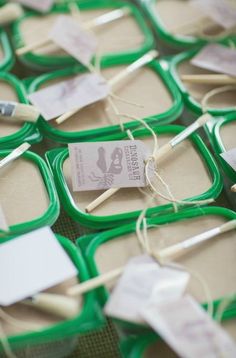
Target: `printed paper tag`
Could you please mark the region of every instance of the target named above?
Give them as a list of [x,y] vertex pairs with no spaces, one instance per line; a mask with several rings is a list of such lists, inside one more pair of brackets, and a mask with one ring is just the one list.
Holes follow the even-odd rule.
[[40,12],[46,12],[50,10],[53,5],[54,1],[55,0],[15,0],[18,2],[22,4],[23,5]]
[[49,33],[49,38],[59,46],[80,62],[86,66],[90,63],[91,59],[96,52],[97,44],[96,38],[92,34],[87,31],[83,30],[81,26],[69,16],[60,16],[54,25],[50,34]]
[[147,255],[144,255],[130,260],[122,276],[112,292],[104,310],[107,315],[128,321],[138,323],[143,323],[143,319],[140,315],[140,311],[147,303],[151,295],[153,300],[158,303],[163,301],[177,299],[183,294],[189,279],[189,274],[185,271],[159,266],[157,262]]
[[232,358],[236,357],[236,344],[232,339],[217,323],[213,321],[198,303],[190,296],[186,295],[175,301],[159,304],[155,304],[155,302],[146,306],[142,312],[142,316],[151,327],[161,336],[180,357],[185,358],[194,358],[205,357],[210,358],[223,357]]
[[7,222],[2,208],[0,204],[0,230],[7,231],[8,231],[9,228]]
[[236,76],[236,50],[228,48],[224,46],[216,44],[209,44],[202,49],[191,61],[191,64],[198,67],[212,71],[223,73],[233,76]]
[[13,116],[15,111],[16,105],[14,103],[5,101],[0,101],[0,116],[8,117]]
[[101,100],[105,99],[109,95],[110,91],[109,87],[105,79],[96,74],[83,74],[69,80],[61,82],[30,94],[28,97],[32,104],[36,106],[42,115],[46,120],[50,120],[76,108],[80,109]]
[[62,282],[77,275],[78,271],[68,256],[59,243],[49,227],[45,227],[26,234],[0,245],[0,305],[7,306],[15,303]]
[[233,27],[236,25],[236,7],[231,6],[228,0],[192,0],[191,3],[201,9],[207,16],[211,18],[217,23],[221,26],[226,29]]
[[73,191],[101,190],[111,188],[143,187],[146,186],[145,171],[145,160],[148,156],[148,150],[142,141],[136,140],[124,140],[120,141],[97,142],[91,143],[81,143],[69,144],[69,151],[71,166]]
[[235,148],[233,149],[232,149],[226,152],[220,154],[223,159],[236,171],[236,148]]

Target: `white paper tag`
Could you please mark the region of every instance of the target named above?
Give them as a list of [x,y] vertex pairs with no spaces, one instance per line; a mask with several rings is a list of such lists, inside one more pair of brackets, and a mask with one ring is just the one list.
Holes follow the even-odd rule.
[[236,25],[236,7],[231,6],[229,2],[225,0],[192,0],[191,3],[201,9],[207,16],[211,18],[217,23],[221,26],[226,29],[230,28]]
[[185,295],[177,300],[166,302],[168,303],[156,304],[154,301],[145,307],[142,312],[142,316],[146,321],[168,344],[177,354],[183,358],[197,358],[201,357],[214,358],[219,357],[236,358],[236,344],[218,324],[212,320],[199,304],[189,295]]
[[16,0],[17,2],[34,10],[41,12],[46,12],[50,10],[54,3],[54,0]]
[[120,319],[136,323],[143,323],[144,321],[140,315],[140,311],[147,303],[151,296],[154,301],[159,303],[168,300],[178,299],[183,294],[189,279],[189,274],[185,271],[159,266],[156,261],[147,255],[143,255],[130,260],[126,267],[124,272],[111,294],[109,299],[105,306],[104,310],[107,315]]
[[83,74],[69,80],[61,82],[30,94],[28,97],[32,104],[37,107],[41,114],[46,120],[50,120],[76,108],[80,109],[101,100],[105,99],[110,94],[110,89],[105,79],[96,74]]
[[86,143],[81,143],[69,144],[69,153],[71,165],[73,191],[101,190],[111,188],[143,187],[146,186],[145,171],[145,160],[148,156],[148,150],[142,141],[138,140],[124,140],[120,141],[114,141]]
[[49,227],[44,227],[16,238],[0,245],[0,305],[7,306],[15,303],[62,282],[77,275],[78,271],[68,256],[59,243]]
[[236,171],[236,148],[234,148],[226,152],[220,154],[223,159]]
[[0,230],[7,231],[8,231],[9,228],[5,217],[4,212],[0,204]]
[[227,74],[232,76],[236,76],[236,50],[234,49],[228,48],[224,46],[216,44],[209,44],[204,47],[191,61],[192,65],[215,72]]
[[95,37],[90,33],[82,28],[72,17],[66,16],[60,16],[54,25],[49,35],[49,38],[68,53],[75,58],[80,62],[86,66],[89,64],[92,58],[96,51],[97,46],[97,42]]

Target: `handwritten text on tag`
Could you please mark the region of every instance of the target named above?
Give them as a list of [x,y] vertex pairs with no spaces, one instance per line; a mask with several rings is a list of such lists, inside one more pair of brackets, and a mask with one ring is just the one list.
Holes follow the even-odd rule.
[[191,2],[193,5],[198,7],[217,23],[221,26],[226,29],[230,28],[236,25],[236,6],[234,7],[230,5],[229,1],[225,0],[192,0]]
[[54,2],[54,0],[16,0],[23,5],[40,12],[46,12],[50,10]]
[[232,149],[226,152],[220,154],[223,159],[236,171],[236,148],[235,148],[233,149]]
[[154,301],[143,309],[142,316],[146,321],[170,346],[177,354],[183,358],[194,358],[205,357],[212,358],[224,356],[228,358],[232,358],[236,357],[236,346],[234,342],[222,328],[215,322],[211,318],[191,296],[186,295],[174,301],[166,302],[168,303],[156,304]]
[[50,39],[76,59],[80,62],[86,66],[90,63],[91,59],[96,52],[97,44],[96,38],[92,34],[85,30],[72,18],[68,16],[60,16],[53,27],[51,32],[49,35]]
[[2,208],[0,204],[0,230],[2,230],[7,231],[9,228],[7,224],[7,222]]
[[146,186],[145,173],[145,160],[147,157],[147,150],[142,141],[136,140],[124,140],[122,141],[114,141],[102,142],[69,144],[69,150],[72,174],[72,180],[73,190],[75,191],[98,190],[112,188],[142,187]]
[[109,299],[105,307],[105,312],[107,315],[128,321],[138,323],[145,323],[140,315],[140,311],[147,303],[150,298],[151,297],[154,302],[164,302],[178,298],[183,294],[189,279],[189,275],[186,271],[178,270],[174,268],[164,267],[159,266],[157,262],[147,255],[143,255],[130,260],[126,267],[124,272],[111,294]]
[[191,64],[198,67],[210,70],[215,72],[224,73],[232,76],[236,76],[236,50],[234,49],[228,48],[224,46],[216,44],[209,44],[202,49],[191,61]]
[[35,92],[29,95],[28,97],[32,104],[37,107],[42,115],[46,120],[50,120],[76,108],[81,109],[84,107],[106,98],[110,91],[106,81],[100,76],[96,74],[86,74],[77,76],[72,79],[64,81],[54,85],[49,86],[46,88]]
[[67,254],[57,240],[50,228],[44,227],[16,238],[0,245],[0,304],[5,306],[13,304],[24,299],[75,276],[79,273]]

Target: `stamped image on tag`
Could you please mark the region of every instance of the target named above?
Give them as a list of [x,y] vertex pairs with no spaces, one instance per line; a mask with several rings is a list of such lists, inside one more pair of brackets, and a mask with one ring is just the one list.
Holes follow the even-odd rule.
[[92,58],[96,51],[97,47],[97,42],[95,37],[90,33],[82,28],[72,17],[66,16],[60,16],[54,25],[48,37],[59,46],[80,62],[85,65],[85,66],[89,64]]
[[102,77],[94,73],[95,74],[85,74],[77,76],[72,79],[64,81],[33,93],[28,96],[29,99],[34,106],[38,108],[43,117],[47,120],[50,120],[59,116],[67,112],[78,108],[78,110],[96,102],[105,99],[109,95],[110,89],[106,80]]
[[191,63],[193,65],[204,69],[208,69],[208,70],[226,74],[232,76],[236,76],[236,50],[234,49],[228,48],[222,45],[216,44],[209,44],[204,47],[197,55],[192,58]]
[[30,8],[40,12],[45,12],[49,10],[50,10],[54,3],[54,0],[15,0],[18,2]]
[[226,152],[220,154],[223,159],[236,171],[236,148],[235,148],[233,149],[232,149]]
[[217,324],[191,296],[186,295],[174,301],[160,304],[155,304],[155,302],[145,307],[142,312],[142,315],[146,321],[168,344],[181,358],[194,358],[205,357],[214,358],[224,356],[222,357],[232,358],[236,357],[236,344],[228,334]]
[[159,265],[153,258],[147,255],[143,255],[130,259],[125,268],[124,273],[117,283],[110,296],[104,308],[106,315],[114,317],[135,323],[145,323],[140,313],[143,307],[148,303],[150,299],[156,303],[164,302],[178,298],[183,294],[189,280],[190,276],[186,271]]
[[98,190],[112,188],[142,187],[146,186],[145,171],[145,160],[148,155],[148,150],[141,140],[124,140],[122,141],[114,141],[102,142],[69,144],[69,152],[71,165],[73,190],[75,191]]

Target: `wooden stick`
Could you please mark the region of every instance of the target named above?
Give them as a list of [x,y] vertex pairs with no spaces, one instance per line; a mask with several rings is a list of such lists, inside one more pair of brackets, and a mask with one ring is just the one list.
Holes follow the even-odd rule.
[[30,144],[26,142],[27,143],[24,143],[15,149],[8,155],[0,161],[0,168],[2,168],[7,165],[14,160],[20,157],[24,152],[28,150],[31,145]]
[[220,84],[224,85],[231,84],[236,84],[236,77],[231,76],[222,74],[196,74],[198,75],[192,74],[186,74],[188,75],[184,75],[180,76],[181,80],[186,83],[201,84],[212,84],[212,85],[216,84],[216,85]]
[[[118,19],[130,13],[130,10],[127,8],[122,8],[124,9],[119,9],[109,12],[94,19],[89,21],[89,22],[82,25],[86,30],[91,29],[108,23]],[[37,49],[44,46],[48,45],[52,43],[52,40],[49,38],[45,38],[47,39],[40,40],[33,43],[20,48],[16,50],[16,54],[19,56],[25,55],[27,53]]]
[[155,254],[155,255],[160,261],[171,260],[180,256],[197,245],[201,243],[216,237],[217,236],[226,232],[236,229],[236,220],[232,220],[216,228],[214,228],[201,234],[195,236],[191,238],[184,240],[184,241],[171,246],[164,249]]
[[8,3],[10,4],[3,5],[0,9],[0,26],[4,26],[9,24],[16,20],[24,14],[23,8],[22,8],[20,4],[12,3]]
[[[130,65],[120,72],[118,74],[108,81],[108,83],[113,89],[117,85],[128,76],[140,68],[154,60],[158,55],[158,52],[155,50],[151,50],[139,59],[135,61]],[[78,108],[63,114],[63,115],[60,116],[55,120],[57,124],[60,124],[75,114],[81,109],[79,108]]]
[[[162,147],[160,148],[156,154],[155,160],[158,161],[162,159],[172,151],[174,147],[190,136],[190,135],[202,126],[209,120],[213,117],[207,113],[198,118],[198,119],[179,134]],[[115,193],[119,190],[119,188],[113,189],[115,188],[110,188],[89,204],[87,206],[85,209],[86,212],[89,213],[96,208]]]
[[235,193],[236,193],[236,184],[235,184],[231,187],[231,191]]
[[125,267],[119,267],[121,268],[114,269],[114,270],[107,273],[105,273],[94,278],[88,280],[72,287],[67,290],[67,294],[73,296],[75,296],[80,295],[97,288],[116,278],[118,278],[123,272]]

